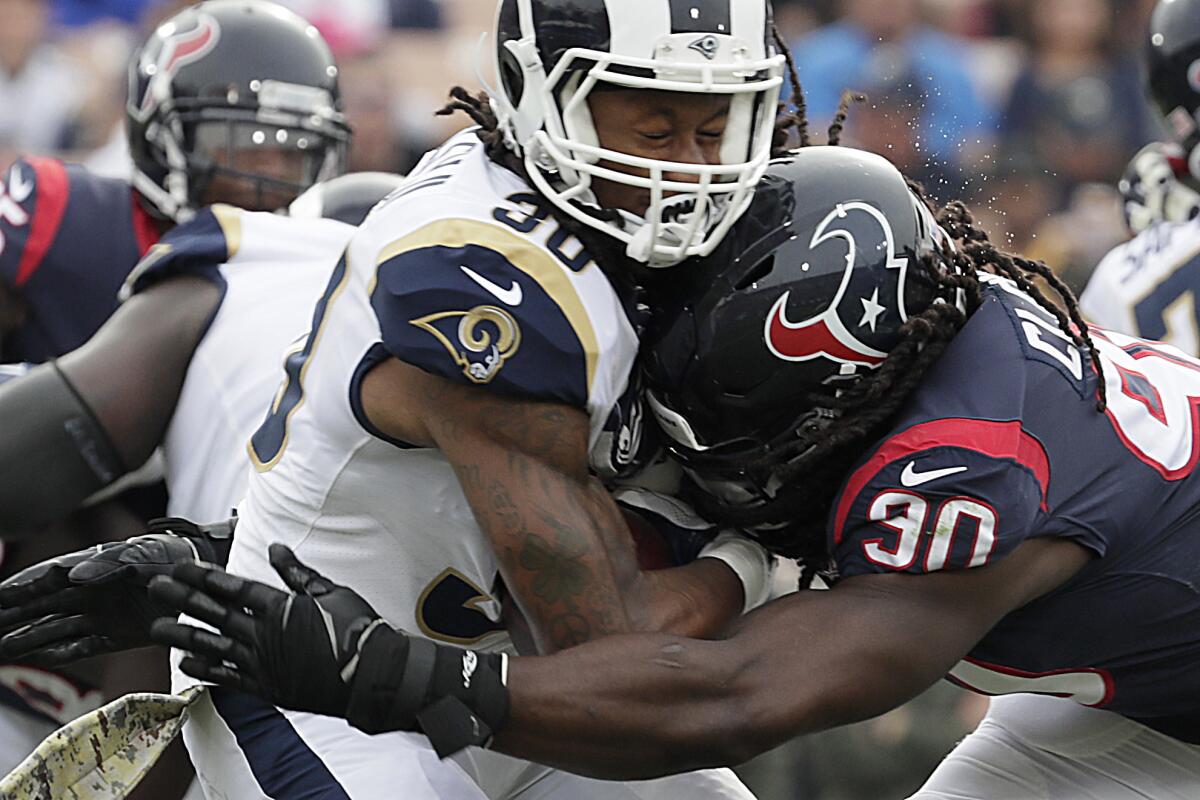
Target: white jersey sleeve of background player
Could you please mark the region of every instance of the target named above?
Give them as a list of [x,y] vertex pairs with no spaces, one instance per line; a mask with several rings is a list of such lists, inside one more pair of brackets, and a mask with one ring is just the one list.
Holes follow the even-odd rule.
[[1095,269],[1080,299],[1081,310],[1088,320],[1099,327],[1143,338],[1168,342],[1191,354],[1200,353],[1200,323],[1197,318],[1196,297],[1200,290],[1200,220],[1183,223],[1159,223],[1111,251]]
[[247,472],[245,444],[264,417],[279,380],[279,365],[286,348],[306,334],[314,305],[355,228],[332,220],[298,220],[274,214],[248,212],[228,206],[213,206],[173,231],[141,262],[129,284],[129,293],[137,293],[160,281],[182,274],[196,275],[217,284],[222,290],[222,300],[192,357],[176,408],[163,442],[169,498],[168,514],[200,521],[212,521],[228,517],[245,492]]

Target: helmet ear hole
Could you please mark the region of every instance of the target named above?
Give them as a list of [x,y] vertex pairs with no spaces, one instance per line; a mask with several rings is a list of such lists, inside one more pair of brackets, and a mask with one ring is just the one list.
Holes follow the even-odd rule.
[[759,282],[773,271],[775,266],[775,255],[771,254],[757,263],[751,270],[741,277],[734,286],[735,291],[742,291]]
[[519,63],[514,55],[506,48],[500,46],[498,55],[499,63],[499,75],[503,90],[509,98],[511,103],[514,107],[519,106],[524,92],[524,77]]

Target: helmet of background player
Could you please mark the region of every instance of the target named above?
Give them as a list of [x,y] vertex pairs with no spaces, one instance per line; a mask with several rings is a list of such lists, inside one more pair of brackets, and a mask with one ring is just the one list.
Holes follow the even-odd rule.
[[[709,254],[751,202],[755,185],[769,161],[784,59],[770,43],[771,12],[766,0],[500,0],[497,24],[497,70],[501,84],[491,103],[510,146],[521,154],[534,186],[564,213],[625,243],[630,257],[653,266],[669,266],[692,256]],[[638,156],[602,146],[588,98],[611,89],[653,90],[728,98],[728,121],[721,136],[718,163],[685,163]],[[600,206],[595,190],[604,181],[641,192],[649,199],[644,214]]]
[[181,11],[158,27],[135,54],[129,68],[127,130],[134,167],[134,185],[153,211],[170,220],[183,221],[199,206],[222,201],[253,210],[274,210],[285,206],[309,185],[342,173],[350,131],[339,107],[338,72],[330,50],[315,28],[291,11],[264,0],[210,0]]
[[289,205],[288,213],[290,217],[311,219],[320,218],[331,219],[357,226],[363,222],[371,209],[402,184],[405,178],[397,174],[381,172],[357,172],[339,176],[312,186]]
[[642,341],[649,403],[673,454],[703,487],[729,505],[768,502],[774,491],[773,472],[804,454],[778,460],[779,445],[818,439],[839,412],[821,405],[821,399],[870,375],[900,341],[900,325],[932,303],[949,300],[966,307],[959,292],[941,288],[930,271],[951,269],[942,254],[952,245],[923,202],[909,188],[901,173],[883,157],[845,147],[811,146],[772,162],[751,208],[714,256],[687,276],[696,289],[681,286],[673,305],[667,306]]
[[1131,160],[1118,183],[1125,220],[1131,232],[1138,234],[1160,222],[1184,222],[1200,217],[1200,193],[1193,188],[1186,156],[1180,146],[1175,143],[1153,142],[1143,147]]
[[1166,120],[1168,129],[1183,148],[1191,177],[1200,182],[1200,45],[1200,0],[1160,0],[1151,15],[1147,65],[1149,93]]

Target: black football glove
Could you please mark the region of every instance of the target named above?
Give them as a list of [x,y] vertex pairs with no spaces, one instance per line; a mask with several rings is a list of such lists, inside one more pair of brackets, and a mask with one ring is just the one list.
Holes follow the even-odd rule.
[[277,544],[269,547],[270,562],[291,593],[194,563],[177,566],[171,578],[157,577],[149,584],[152,599],[214,627],[215,632],[160,618],[151,629],[156,642],[190,652],[179,665],[186,673],[201,680],[257,694],[278,707],[345,718],[354,726],[370,734],[396,730],[424,731],[443,756],[469,745],[485,744],[507,715],[508,697],[502,679],[503,657],[455,648],[412,637],[389,626],[360,595],[301,564],[289,548]]
[[234,521],[201,527],[185,520],[172,518],[151,521],[147,533],[124,541],[107,543],[39,562],[0,582],[0,661],[54,668],[97,655],[154,645],[149,633],[151,622],[172,610],[153,603],[145,590],[152,576],[169,573],[176,563],[200,560],[221,563],[227,561]]

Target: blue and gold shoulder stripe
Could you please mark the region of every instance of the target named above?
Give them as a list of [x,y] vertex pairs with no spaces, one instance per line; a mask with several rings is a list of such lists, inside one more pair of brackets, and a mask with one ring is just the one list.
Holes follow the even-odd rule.
[[[619,335],[602,327],[596,308],[617,304],[608,282],[582,281],[562,266],[543,246],[505,227],[476,219],[453,218],[436,220],[391,243],[378,253],[376,276],[367,289],[379,324],[383,345],[391,355],[444,378],[486,386],[498,392],[560,402],[584,409],[589,407],[606,348],[612,348]],[[637,347],[634,339],[628,357]]]
[[235,257],[241,244],[242,234],[242,211],[232,206],[218,204],[204,209],[189,221],[170,230],[151,248],[130,273],[119,295],[123,300],[171,277],[182,275],[192,275],[204,278],[220,286],[226,284],[219,267]]

